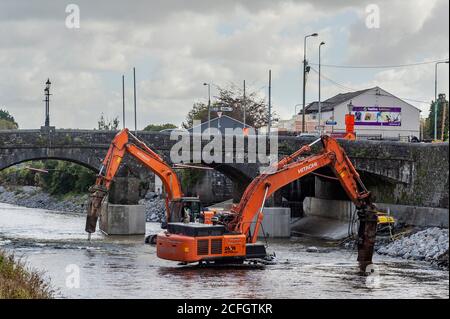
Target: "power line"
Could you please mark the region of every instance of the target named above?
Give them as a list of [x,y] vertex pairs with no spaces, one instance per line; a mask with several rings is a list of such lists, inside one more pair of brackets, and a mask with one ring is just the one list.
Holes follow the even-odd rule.
[[[433,64],[439,62],[443,62],[448,61],[448,57],[447,59],[441,59],[437,60],[429,61],[418,62],[405,64],[387,65],[345,65],[325,64],[321,64],[322,67],[350,69],[382,69],[397,68],[410,67],[429,64]],[[313,65],[318,66],[318,63],[310,63],[310,65]]]
[[429,105],[430,104],[432,103],[429,101],[427,101],[429,102],[425,101],[418,100],[406,98],[401,98],[401,99],[410,101],[418,103],[427,104]]
[[[358,91],[357,89],[346,86],[335,81],[323,74],[323,72],[322,71],[320,77],[328,81],[338,87],[341,88],[352,91]],[[314,71],[316,74],[320,74],[319,73],[315,68],[311,67],[309,68]]]
[[[324,75],[322,71],[320,75],[322,79],[324,79],[335,85],[335,86],[340,88],[343,89],[353,91],[358,91],[358,89],[352,88],[339,83],[332,79]],[[407,98],[400,97],[400,99],[413,102],[425,104],[430,104],[430,102],[429,101],[425,101]],[[319,73],[315,68],[311,67],[311,71],[312,69],[316,74],[320,74]]]

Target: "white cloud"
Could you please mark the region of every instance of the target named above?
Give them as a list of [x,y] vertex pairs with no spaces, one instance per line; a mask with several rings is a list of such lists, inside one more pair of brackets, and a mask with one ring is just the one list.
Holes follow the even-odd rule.
[[[338,2],[334,1],[236,1],[168,1],[160,2],[134,1],[132,5],[117,1],[77,1],[81,11],[81,29],[71,30],[64,27],[64,3],[49,1],[33,3],[2,0],[0,6],[0,101],[17,119],[22,128],[36,128],[43,124],[43,85],[48,76],[52,81],[51,121],[58,127],[93,128],[101,112],[110,117],[121,116],[121,75],[125,73],[127,82],[127,125],[132,123],[132,97],[131,68],[137,66],[139,128],[149,123],[173,122],[179,125],[194,102],[206,98],[206,90],[201,84],[206,81],[222,85],[234,82],[240,84],[244,78],[257,89],[266,85],[267,71],[271,67],[276,85],[274,99],[277,112],[283,116],[289,116],[300,95],[298,91],[300,74],[293,79],[292,74],[299,71],[304,34],[318,30],[327,44],[324,58],[327,63],[364,64],[406,63],[419,60],[448,57],[448,28],[442,28],[442,21],[448,22],[448,2],[443,0],[399,2],[379,1],[382,11],[381,30],[375,31],[361,27],[364,22],[364,5],[359,1]],[[352,73],[331,73],[334,79],[352,88],[363,88],[377,84],[399,96],[428,99],[432,94],[432,65],[417,68],[388,70],[371,73],[372,77],[361,81],[352,77]],[[323,97],[338,93],[343,89],[323,81]],[[317,78],[312,73],[308,87],[311,98],[317,95]],[[311,42],[310,56],[317,56],[316,42]],[[356,20],[347,21],[341,16],[347,13],[354,14]],[[448,87],[448,80],[441,80],[442,87]],[[285,87],[292,87],[292,91],[280,90]],[[445,76],[446,71],[443,66],[440,75]]]

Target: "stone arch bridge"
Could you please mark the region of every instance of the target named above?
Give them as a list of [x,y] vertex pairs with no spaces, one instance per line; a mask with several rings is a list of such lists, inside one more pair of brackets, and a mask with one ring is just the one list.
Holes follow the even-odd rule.
[[[344,148],[370,189],[376,194],[377,200],[387,203],[433,207],[448,208],[449,180],[449,143],[426,144],[379,141],[348,141],[342,140],[341,144]],[[97,171],[116,132],[91,130],[10,130],[0,131],[0,170],[29,160],[52,159],[64,160],[76,163]],[[248,183],[258,174],[260,163],[231,163],[229,164],[207,164],[231,179],[235,186],[236,194],[240,194]],[[172,147],[177,141],[171,140],[169,133],[137,132],[138,137],[159,153],[170,163],[169,153]],[[303,145],[312,141],[311,139],[279,136],[278,141],[279,156],[283,156],[291,153]],[[129,172],[142,178],[148,171],[135,161],[125,158],[124,163]],[[315,184],[329,189],[333,190],[333,183],[316,176]],[[119,174],[126,175],[127,171],[123,169]],[[224,147],[223,154],[231,151]]]

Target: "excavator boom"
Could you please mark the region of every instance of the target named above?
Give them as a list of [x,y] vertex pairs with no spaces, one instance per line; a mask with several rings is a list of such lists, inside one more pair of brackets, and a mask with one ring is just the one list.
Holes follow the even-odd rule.
[[[357,208],[364,208],[370,205],[370,194],[365,187],[360,178],[356,170],[342,148],[335,139],[328,136],[324,136],[308,145],[303,146],[300,150],[284,158],[274,165],[277,169],[274,173],[262,174],[252,181],[246,189],[240,203],[232,211],[236,214],[235,222],[230,224],[230,230],[237,231],[248,234],[251,226],[257,214],[261,214],[261,208],[264,203],[265,199],[284,186],[309,174],[321,168],[326,166],[330,167],[349,197],[353,202]],[[309,156],[302,160],[296,161],[303,153],[311,151],[311,146],[319,141],[322,141],[323,149],[319,154]]]
[[101,207],[102,202],[111,187],[111,183],[119,168],[126,153],[130,154],[158,176],[161,180],[167,194],[166,201],[166,211],[169,215],[169,202],[181,198],[183,195],[180,182],[176,174],[169,164],[168,164],[157,154],[125,128],[117,134],[113,140],[103,161],[97,177],[95,185],[90,188],[90,199],[88,205],[88,212],[86,222],[86,232],[91,233],[95,232],[97,222]]

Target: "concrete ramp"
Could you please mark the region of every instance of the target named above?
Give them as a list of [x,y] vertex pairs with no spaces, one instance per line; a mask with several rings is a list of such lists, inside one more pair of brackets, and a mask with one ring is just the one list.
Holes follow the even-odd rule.
[[312,197],[305,197],[303,204],[303,208],[306,216],[298,221],[294,222],[291,226],[292,233],[295,234],[331,240],[341,240],[348,237],[349,229],[349,221],[351,218],[352,212],[354,209],[351,202],[343,201],[333,201],[320,199]]
[[307,216],[295,222],[291,226],[291,231],[293,235],[299,235],[319,238],[329,240],[342,240],[348,236],[348,222],[343,221],[334,219],[316,216]]

